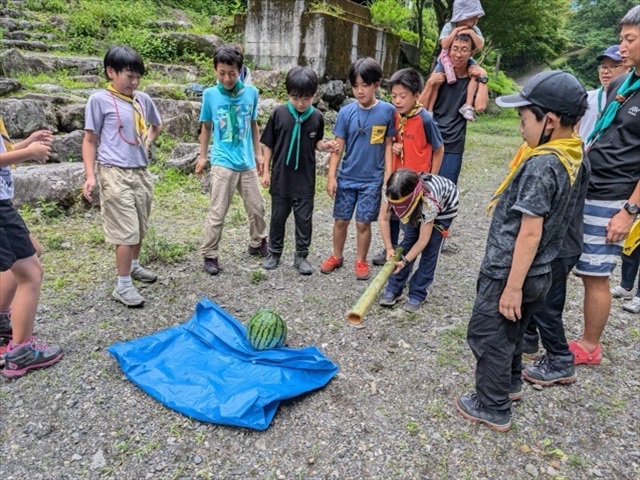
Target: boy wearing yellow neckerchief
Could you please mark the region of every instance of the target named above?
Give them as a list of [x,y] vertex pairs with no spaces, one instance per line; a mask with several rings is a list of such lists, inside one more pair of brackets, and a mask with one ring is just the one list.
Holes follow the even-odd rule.
[[[586,110],[586,90],[574,76],[561,71],[545,71],[531,78],[520,93],[498,98],[497,105],[505,107],[516,107],[521,118],[520,131],[525,142],[511,163],[509,172],[491,199],[488,209],[493,215],[477,286],[477,294],[468,329],[468,343],[477,361],[475,393],[456,397],[455,408],[468,420],[483,423],[497,431],[507,431],[511,424],[511,402],[522,397],[521,375],[522,365],[521,359],[523,338],[528,322],[544,302],[552,283],[552,263],[559,253],[580,192],[583,153],[581,140],[572,130]],[[561,366],[574,365],[571,354],[558,358],[546,357],[539,367],[545,368],[550,362]],[[562,379],[568,383],[574,380],[574,375]]]

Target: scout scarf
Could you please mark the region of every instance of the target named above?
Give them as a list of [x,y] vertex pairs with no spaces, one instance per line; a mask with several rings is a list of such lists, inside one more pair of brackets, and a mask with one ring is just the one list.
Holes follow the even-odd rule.
[[409,221],[413,212],[418,204],[422,199],[424,193],[422,181],[419,181],[416,186],[413,192],[406,196],[396,200],[389,198],[387,200],[393,211],[403,224],[407,224]]
[[8,134],[2,118],[1,116],[0,118],[0,135],[3,139],[6,151],[9,152],[13,151],[14,148],[13,143],[10,138]]
[[120,115],[118,109],[117,104],[114,99],[114,104],[119,125],[119,133],[122,140],[131,145],[141,145],[146,148],[147,134],[148,132],[143,109],[141,104],[137,99],[135,95],[132,97],[125,95],[117,91],[113,85],[108,85],[107,90],[111,95],[120,99],[128,103],[132,106],[134,113],[134,125],[136,133],[136,142],[131,142],[122,136],[122,129],[123,125],[120,119]]
[[230,97],[229,120],[232,136],[232,142],[234,147],[238,145],[239,141],[239,126],[235,103],[235,99],[239,93],[243,90],[245,84],[241,81],[239,79],[231,90],[227,90],[221,82],[218,82],[217,87],[219,91],[223,96]]
[[486,212],[488,216],[492,213],[502,194],[509,185],[523,164],[531,157],[543,154],[552,154],[556,156],[565,168],[570,178],[571,186],[575,181],[584,156],[581,137],[573,133],[572,138],[552,140],[544,144],[532,149],[525,142],[519,149],[509,165],[510,171],[497,189],[487,207]]
[[[405,114],[401,114],[400,117],[399,124],[397,132],[397,137],[400,143],[404,142],[403,141],[404,136],[404,132],[407,123],[409,119],[415,116],[419,112],[423,105],[417,101],[410,111]],[[404,148],[400,154],[400,158],[402,163],[404,163]]]
[[294,125],[286,161],[286,165],[288,166],[293,151],[294,145],[297,145],[296,152],[296,159],[295,168],[297,171],[299,164],[300,144],[301,126],[313,113],[315,109],[311,104],[303,113],[299,113],[291,103],[292,102],[287,101],[286,106],[288,110],[294,118]]
[[640,90],[640,76],[637,76],[635,69],[633,69],[618,90],[615,99],[606,108],[603,114],[601,115],[587,141],[589,144],[593,144],[612,123],[620,107],[634,94]]

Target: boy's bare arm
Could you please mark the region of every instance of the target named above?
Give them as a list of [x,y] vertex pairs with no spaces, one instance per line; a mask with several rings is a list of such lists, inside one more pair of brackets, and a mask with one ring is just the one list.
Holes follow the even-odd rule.
[[393,157],[393,137],[385,137],[385,159],[384,184],[385,186],[388,179],[392,175]]
[[252,120],[251,124],[252,130],[252,136],[256,166],[257,172],[259,176],[263,174],[264,168],[264,160],[259,140],[260,136],[259,128],[257,120]]
[[499,302],[499,310],[501,314],[511,321],[518,321],[521,317],[522,290],[526,277],[537,252],[542,235],[543,227],[543,217],[537,217],[525,214],[522,214],[522,219],[520,229],[515,242],[513,257],[510,272],[506,285]]
[[162,131],[163,129],[163,125],[153,125],[149,128],[147,136],[147,147],[148,147],[155,141]]
[[265,188],[270,186],[270,165],[273,151],[265,145],[262,146],[263,150],[264,165],[261,182]]
[[330,157],[327,181],[327,192],[330,197],[334,198],[336,193],[337,185],[337,169],[340,161],[342,157],[345,145],[345,140],[336,136],[335,141],[337,144],[337,148],[333,152]]
[[440,170],[444,153],[444,145],[442,145],[433,152],[432,162],[431,169],[431,174],[438,175]]
[[43,142],[50,145],[53,139],[53,133],[48,130],[40,130],[32,133],[29,137],[25,139],[20,142],[14,144],[14,150],[19,150],[27,147],[35,142]]
[[212,130],[212,122],[208,121],[206,122],[202,122],[200,137],[200,150],[199,159],[196,165],[195,171],[196,175],[201,175],[204,171],[207,161],[207,154],[209,146],[211,140]]
[[0,167],[6,167],[15,164],[22,163],[26,161],[33,160],[44,164],[48,158],[50,150],[50,145],[44,142],[34,142],[27,147],[0,154]]
[[85,173],[85,182],[83,186],[83,194],[87,201],[92,202],[92,193],[96,183],[95,172],[95,163],[97,155],[97,149],[98,137],[92,130],[85,130],[82,146],[82,156]]

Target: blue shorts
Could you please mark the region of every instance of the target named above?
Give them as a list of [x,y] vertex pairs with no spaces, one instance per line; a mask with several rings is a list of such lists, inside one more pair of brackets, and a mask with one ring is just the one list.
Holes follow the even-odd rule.
[[382,196],[382,179],[377,182],[362,182],[338,179],[338,184],[335,197],[333,215],[334,219],[339,220],[349,220],[353,217],[354,209],[356,212],[356,221],[363,223],[371,223],[377,220],[379,215]]
[[612,217],[620,211],[626,200],[605,201],[601,200],[586,200],[584,208],[584,221],[583,252],[575,268],[575,273],[579,275],[594,276],[610,276],[613,272],[619,259],[620,259],[624,241],[613,243],[606,243],[606,227]]

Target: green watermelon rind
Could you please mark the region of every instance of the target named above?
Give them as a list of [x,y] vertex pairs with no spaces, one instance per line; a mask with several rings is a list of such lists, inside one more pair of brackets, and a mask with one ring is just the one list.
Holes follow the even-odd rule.
[[287,330],[286,324],[280,316],[270,309],[261,309],[250,318],[247,330],[247,338],[254,349],[259,350],[265,350],[282,346],[286,340]]

